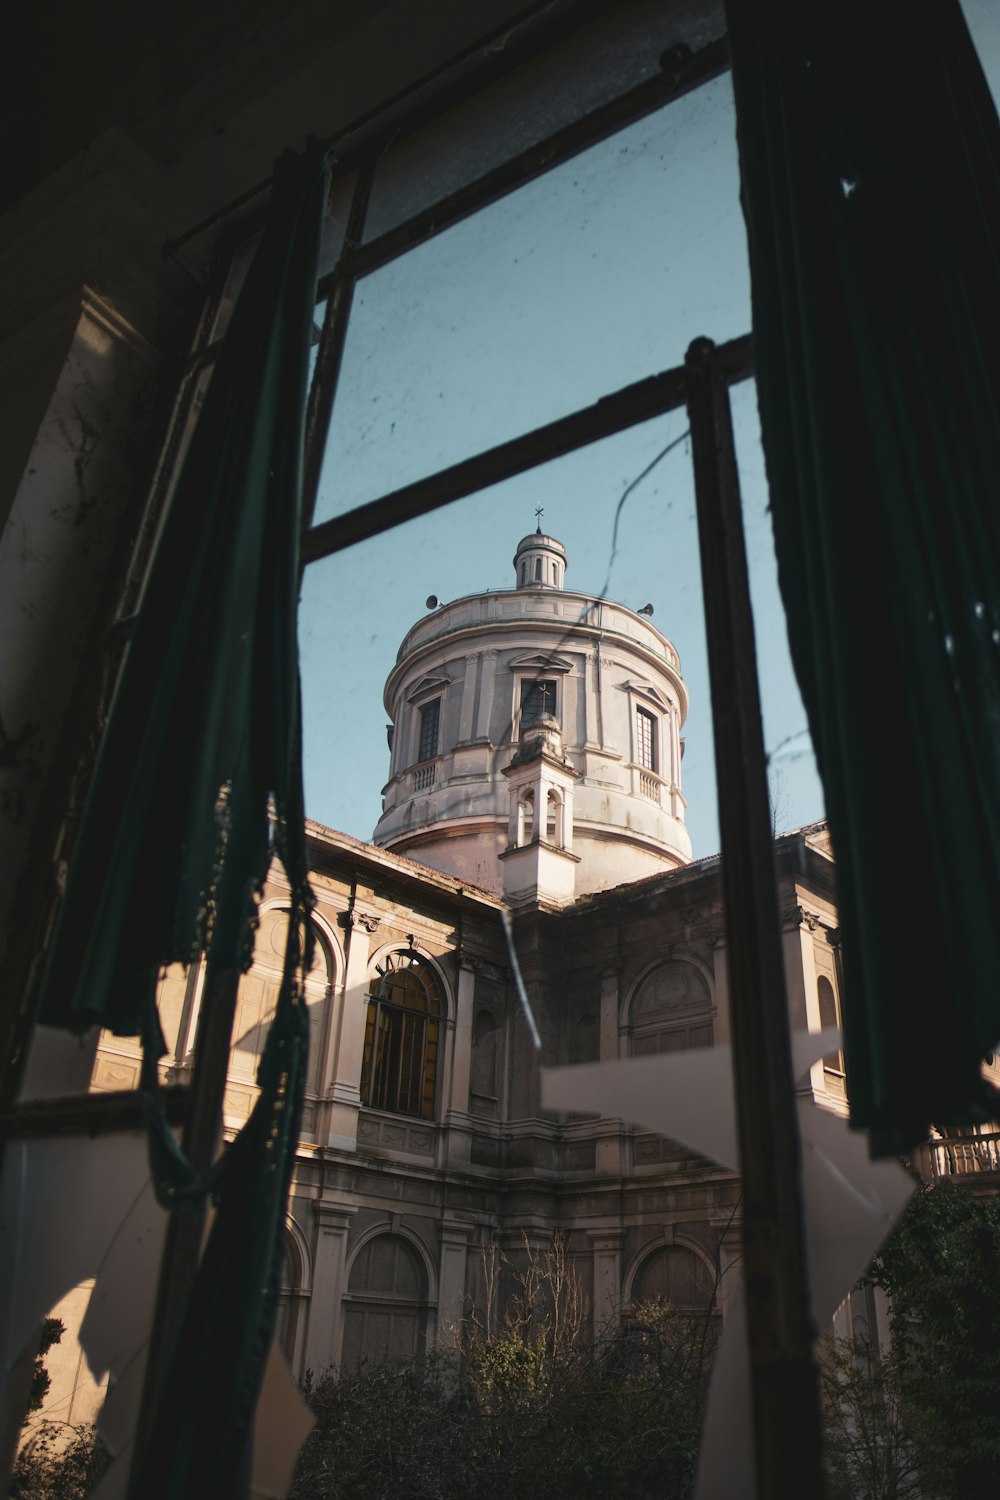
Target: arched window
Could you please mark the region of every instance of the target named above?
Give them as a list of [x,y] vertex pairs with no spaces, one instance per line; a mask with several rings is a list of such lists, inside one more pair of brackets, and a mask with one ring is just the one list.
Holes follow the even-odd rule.
[[433,1118],[441,1014],[440,991],[434,971],[412,951],[387,954],[371,979],[362,1068],[361,1095],[364,1104],[374,1108],[428,1118]]
[[[818,983],[819,1016],[821,1028],[840,1027],[841,1021],[836,993],[830,980],[824,976],[819,976]],[[824,1056],[823,1060],[824,1078],[828,1088],[837,1093],[843,1094],[845,1090],[845,1072],[843,1051],[839,1049]]]
[[517,847],[522,847],[531,842],[534,835],[534,792],[529,788],[521,796],[518,803],[517,816]]
[[564,845],[563,808],[563,799],[557,790],[550,789],[547,794],[546,839],[550,843],[560,848]]
[[691,1250],[683,1246],[673,1245],[657,1249],[643,1261],[635,1277],[632,1290],[632,1303],[658,1299],[666,1300],[676,1312],[693,1316],[711,1311],[715,1295],[714,1278],[706,1263]]
[[352,1264],[345,1303],[344,1334],[342,1362],[345,1368],[354,1369],[365,1363],[380,1364],[412,1363],[422,1352],[427,1305],[426,1276],[418,1254],[401,1236],[386,1233],[377,1235],[362,1247]]
[[294,1371],[296,1367],[296,1349],[305,1312],[308,1294],[304,1287],[305,1278],[301,1252],[295,1239],[290,1232],[286,1237],[279,1294],[275,1320],[275,1338],[285,1355],[290,1367]]
[[638,1056],[713,1046],[714,1034],[711,999],[704,977],[695,966],[680,961],[661,965],[644,978],[633,997],[631,1005],[631,1053]]

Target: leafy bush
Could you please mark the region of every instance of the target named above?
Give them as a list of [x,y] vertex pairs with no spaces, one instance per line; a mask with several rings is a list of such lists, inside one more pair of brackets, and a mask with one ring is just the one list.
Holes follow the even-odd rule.
[[997,1500],[1000,1485],[1000,1199],[982,1196],[947,1181],[918,1190],[897,1228],[872,1266],[871,1279],[890,1296],[893,1355],[891,1372],[927,1500]]
[[46,1317],[43,1321],[32,1377],[26,1421],[8,1492],[10,1500],[86,1500],[110,1461],[92,1426],[75,1428],[63,1422],[34,1418],[33,1414],[41,1410],[51,1385],[44,1359],[49,1350],[61,1341],[66,1327],[59,1318]]
[[827,1500],[927,1500],[919,1480],[916,1448],[901,1400],[898,1366],[890,1350],[882,1354],[863,1338],[826,1340],[821,1367],[824,1414]]
[[[637,1500],[681,1500],[693,1490],[701,1422],[716,1334],[714,1317],[682,1318],[660,1300],[634,1307],[621,1326],[595,1341],[589,1337],[587,1310],[562,1241],[539,1254],[526,1245],[517,1269],[495,1251],[485,1258],[486,1308],[457,1327],[451,1350],[435,1352],[417,1368],[372,1367],[307,1381],[306,1393],[318,1422],[303,1451],[291,1493],[292,1500],[445,1500],[472,1493],[480,1500],[602,1500],[625,1493]],[[496,1292],[501,1268],[513,1279],[513,1293],[498,1316]]]
[[86,1500],[109,1464],[109,1459],[92,1427],[72,1428],[63,1423],[43,1420],[34,1425],[15,1462],[9,1492],[10,1500]]

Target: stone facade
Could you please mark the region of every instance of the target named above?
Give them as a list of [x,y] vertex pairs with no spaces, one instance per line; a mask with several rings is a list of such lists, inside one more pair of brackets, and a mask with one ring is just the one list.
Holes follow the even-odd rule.
[[[598,1328],[615,1318],[632,1297],[667,1288],[696,1304],[718,1288],[718,1306],[728,1309],[739,1237],[738,1179],[683,1147],[620,1120],[548,1113],[539,1108],[539,1067],[706,1046],[729,1040],[727,966],[717,859],[705,860],[579,899],[565,911],[515,910],[514,949],[543,1041],[536,1055],[515,991],[498,898],[394,854],[313,825],[310,830],[316,895],[317,954],[307,988],[313,1042],[303,1132],[289,1213],[281,1333],[294,1373],[373,1356],[412,1357],[444,1334],[481,1293],[482,1249],[495,1238],[509,1253],[563,1233]],[[819,1029],[821,976],[837,984],[833,866],[822,825],[782,837],[777,848],[787,979],[795,1026]],[[396,968],[427,974],[440,1003],[430,1114],[397,1096],[374,1108],[365,1060],[366,1031],[383,977]],[[254,1068],[277,989],[283,888],[277,875],[265,889],[255,965],[242,983],[225,1109],[227,1134],[242,1126],[255,1097]],[[187,1076],[199,995],[197,978],[171,975],[164,982],[165,1029],[171,1050],[163,1069],[173,1079]],[[104,1037],[97,1058],[95,1086],[119,1088],[138,1078],[138,1050],[132,1041]],[[828,1058],[814,1068],[808,1086],[823,1104],[844,1111],[840,1078]]]
[[[729,1040],[727,964],[718,859],[691,862],[680,788],[680,731],[688,702],[675,649],[645,618],[621,605],[562,590],[567,552],[538,531],[516,548],[514,590],[464,597],[418,623],[405,638],[384,694],[394,720],[391,774],[374,846],[311,824],[316,946],[306,991],[312,1034],[306,1101],[289,1217],[281,1334],[294,1373],[370,1358],[414,1358],[447,1332],[482,1295],[483,1249],[496,1242],[508,1256],[562,1233],[598,1331],[634,1298],[662,1292],[692,1306],[729,1307],[739,1239],[739,1181],[684,1146],[617,1119],[541,1110],[539,1068],[714,1046]],[[836,1019],[839,992],[833,862],[823,825],[781,838],[776,851],[792,1026],[814,1031]],[[256,1069],[280,982],[287,891],[278,871],[263,894],[253,967],[241,983],[224,1109],[224,1129],[235,1134],[254,1108]],[[201,976],[177,971],[162,981],[160,1004],[170,1054],[162,1064],[165,1081],[189,1076]],[[105,1036],[97,1053],[95,1088],[135,1088],[139,1075],[138,1042]],[[808,1086],[825,1105],[846,1110],[839,1053],[816,1065]],[[536,1050],[516,988],[504,917],[542,1046]]]

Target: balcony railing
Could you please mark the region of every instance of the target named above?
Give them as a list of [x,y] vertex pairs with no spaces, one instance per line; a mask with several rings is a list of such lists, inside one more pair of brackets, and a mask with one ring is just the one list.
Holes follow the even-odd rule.
[[639,786],[641,795],[659,806],[661,802],[660,783],[658,776],[646,771],[640,771],[639,778]]
[[433,762],[416,767],[413,771],[411,777],[412,791],[417,792],[429,788],[435,783],[436,766]]
[[957,1137],[931,1141],[922,1149],[927,1155],[930,1177],[937,1178],[984,1173],[1000,1173],[1000,1132],[993,1132],[979,1136]]

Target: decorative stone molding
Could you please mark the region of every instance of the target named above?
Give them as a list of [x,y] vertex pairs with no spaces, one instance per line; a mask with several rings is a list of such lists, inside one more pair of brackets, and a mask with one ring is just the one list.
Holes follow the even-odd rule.
[[338,914],[337,921],[345,930],[355,927],[362,927],[370,933],[374,933],[380,927],[382,919],[380,916],[364,912],[353,906]]
[[503,967],[492,962],[478,955],[470,953],[467,949],[459,948],[455,954],[457,962],[460,968],[468,969],[478,977],[491,980],[501,984],[505,983],[509,977],[509,971]]
[[408,1121],[406,1116],[383,1116],[362,1112],[359,1120],[357,1137],[359,1144],[376,1148],[388,1153],[399,1152],[429,1157],[433,1155],[434,1145],[434,1129],[432,1125]]
[[808,910],[799,903],[783,912],[781,916],[782,925],[799,926],[806,926],[810,932],[815,932],[820,929],[830,932],[823,917],[818,913]]

